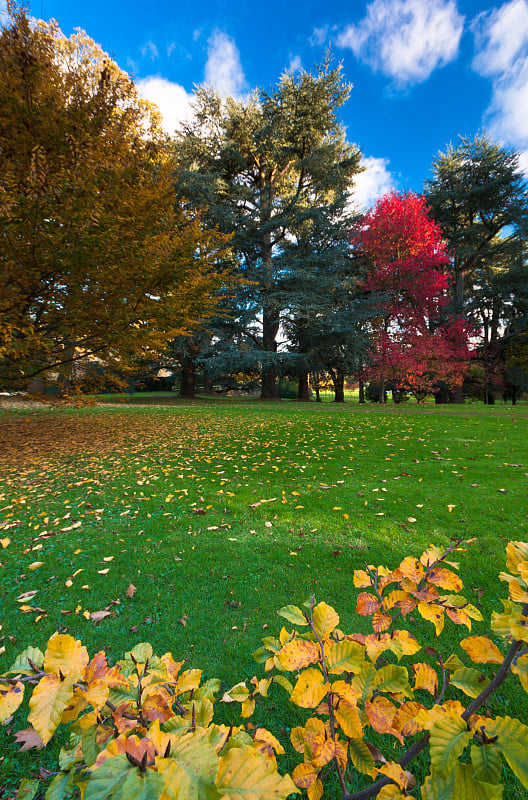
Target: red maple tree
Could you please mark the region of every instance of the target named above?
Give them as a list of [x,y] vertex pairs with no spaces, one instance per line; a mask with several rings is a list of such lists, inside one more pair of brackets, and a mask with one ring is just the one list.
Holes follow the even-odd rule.
[[470,359],[469,328],[465,320],[447,315],[449,278],[446,271],[450,260],[443,241],[440,228],[431,218],[424,198],[413,193],[403,194],[391,192],[380,199],[375,206],[364,218],[352,240],[368,267],[368,275],[362,284],[363,291],[371,296],[379,312],[373,320],[371,334],[372,341],[370,362],[365,372],[365,378],[381,382],[380,399],[383,399],[385,386],[389,384],[396,389],[408,391],[420,398],[435,390],[441,381],[451,388],[461,385]]

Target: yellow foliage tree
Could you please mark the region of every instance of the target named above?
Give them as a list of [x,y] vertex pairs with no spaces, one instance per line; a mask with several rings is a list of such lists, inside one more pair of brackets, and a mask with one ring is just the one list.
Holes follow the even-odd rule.
[[132,80],[82,31],[67,39],[55,22],[30,21],[24,10],[11,6],[10,20],[0,33],[0,312],[0,374],[5,381],[26,381],[31,377],[90,354],[123,360],[139,351],[151,352],[169,339],[203,321],[214,309],[222,277],[216,266],[226,246],[226,238],[204,227],[198,215],[176,200],[173,187],[175,165],[155,107],[140,98]]

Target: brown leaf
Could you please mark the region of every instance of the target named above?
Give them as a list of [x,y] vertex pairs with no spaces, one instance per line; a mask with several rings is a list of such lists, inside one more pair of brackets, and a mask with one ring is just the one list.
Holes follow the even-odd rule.
[[90,619],[94,621],[94,622],[98,622],[106,617],[111,615],[111,612],[104,610],[99,610],[101,611],[91,612],[90,615]]
[[126,591],[126,595],[128,598],[132,598],[135,594],[137,590],[137,588],[131,583],[130,583]]
[[39,750],[44,747],[44,743],[38,733],[33,729],[32,727],[18,731],[13,735],[18,744],[22,745],[19,750],[19,752],[23,752],[35,748]]
[[188,616],[187,614],[183,614],[183,615],[178,621],[181,625],[185,627],[187,623]]

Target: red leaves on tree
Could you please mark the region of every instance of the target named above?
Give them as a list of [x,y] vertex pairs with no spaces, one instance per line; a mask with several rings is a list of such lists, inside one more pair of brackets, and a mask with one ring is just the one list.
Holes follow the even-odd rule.
[[365,377],[391,383],[397,388],[402,388],[419,395],[433,390],[440,380],[452,387],[461,384],[470,358],[468,343],[469,330],[466,321],[447,316],[449,278],[446,272],[450,260],[445,248],[440,228],[431,218],[424,197],[413,194],[389,193],[380,199],[373,210],[366,215],[354,238],[355,245],[369,267],[369,273],[361,288],[376,301],[379,313],[372,325],[371,362]]

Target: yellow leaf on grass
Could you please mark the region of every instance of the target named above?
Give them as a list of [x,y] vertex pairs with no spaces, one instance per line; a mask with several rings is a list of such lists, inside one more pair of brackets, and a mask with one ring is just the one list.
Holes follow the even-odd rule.
[[314,784],[318,776],[318,770],[311,765],[303,763],[296,766],[292,774],[293,783],[300,788],[308,788]]
[[460,645],[467,653],[474,663],[491,663],[502,664],[504,657],[496,645],[486,636],[473,636],[461,640]]

